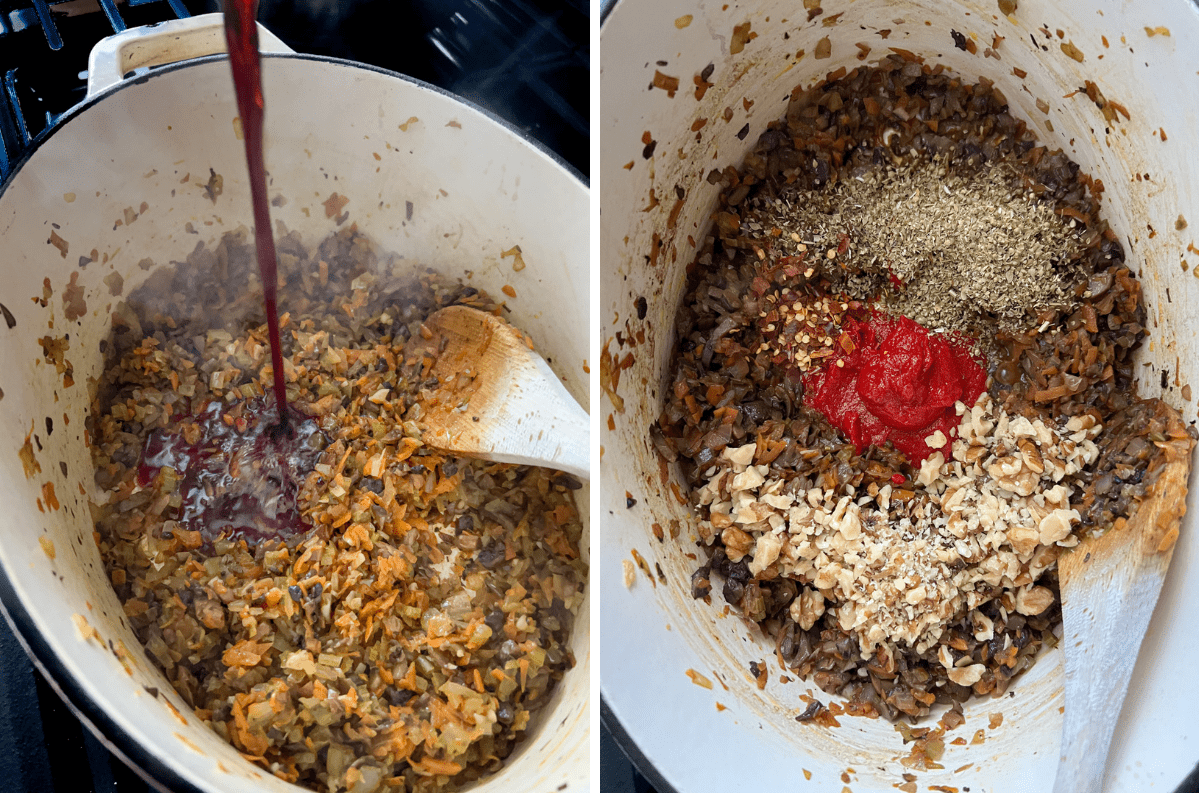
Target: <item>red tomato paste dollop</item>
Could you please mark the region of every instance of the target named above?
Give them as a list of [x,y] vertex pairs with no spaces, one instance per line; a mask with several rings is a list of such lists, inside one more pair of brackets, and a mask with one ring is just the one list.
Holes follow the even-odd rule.
[[[907,317],[892,318],[874,311],[861,320],[847,317],[842,326],[842,336],[834,347],[836,354],[806,377],[806,404],[820,411],[854,443],[860,453],[870,444],[881,445],[889,440],[916,466],[935,450],[949,456],[948,444],[960,421],[953,407],[958,400],[972,406],[986,386],[986,372],[980,360],[970,354],[969,345],[935,335]],[[940,450],[929,447],[924,440],[939,429],[948,440]]]

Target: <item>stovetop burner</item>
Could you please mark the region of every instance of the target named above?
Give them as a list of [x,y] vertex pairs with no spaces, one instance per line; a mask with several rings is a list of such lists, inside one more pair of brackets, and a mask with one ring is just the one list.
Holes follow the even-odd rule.
[[[296,51],[363,62],[433,83],[493,112],[560,155],[584,175],[588,168],[588,3],[584,0],[420,0],[413,2],[385,0],[260,0],[259,21]],[[125,28],[220,10],[215,0],[0,0],[0,184],[4,181],[34,139],[50,130],[59,118],[85,97],[88,55],[95,42]],[[4,620],[0,623],[0,790],[91,793],[142,793],[151,789],[84,728],[27,659]]]

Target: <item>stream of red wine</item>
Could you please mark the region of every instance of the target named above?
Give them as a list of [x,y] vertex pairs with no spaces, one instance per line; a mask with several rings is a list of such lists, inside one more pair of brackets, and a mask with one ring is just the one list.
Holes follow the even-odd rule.
[[261,77],[261,61],[255,12],[256,0],[225,0],[224,16],[226,37],[242,129],[250,181],[258,262],[263,288],[270,343],[276,407],[279,419],[278,427],[283,433],[290,434],[276,293],[277,285],[276,252],[270,222],[263,149],[264,100]]
[[[266,539],[290,540],[310,530],[295,503],[305,475],[313,468],[325,439],[314,421],[288,409],[278,313],[276,253],[269,216],[263,148],[264,102],[254,0],[225,0],[225,29],[250,179],[257,256],[267,318],[274,385],[274,410],[265,397],[228,405],[214,399],[196,414],[177,416],[177,428],[154,430],[147,439],[138,470],[138,484],[147,488],[160,478],[163,467],[173,469],[181,504],[172,515],[183,530],[199,532],[206,547],[221,537],[257,544]],[[195,424],[190,444],[178,427]]]

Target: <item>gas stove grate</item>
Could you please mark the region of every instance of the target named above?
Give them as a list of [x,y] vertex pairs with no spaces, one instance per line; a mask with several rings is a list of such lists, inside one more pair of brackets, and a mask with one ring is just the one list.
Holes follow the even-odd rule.
[[191,16],[183,0],[126,0],[120,5],[114,0],[26,0],[19,2],[0,0],[0,73],[4,87],[0,94],[0,179],[6,178],[12,167],[35,137],[55,124],[62,115],[85,97],[87,59],[90,49],[97,40],[129,27]]

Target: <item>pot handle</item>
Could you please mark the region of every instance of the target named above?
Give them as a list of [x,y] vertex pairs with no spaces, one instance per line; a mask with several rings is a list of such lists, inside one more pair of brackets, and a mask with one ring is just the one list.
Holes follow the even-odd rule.
[[[103,39],[93,47],[89,56],[87,94],[88,98],[121,81],[125,75],[137,68],[164,65],[199,57],[227,52],[223,14],[211,13],[132,28]],[[257,22],[260,51],[290,53],[295,52],[261,24]]]

